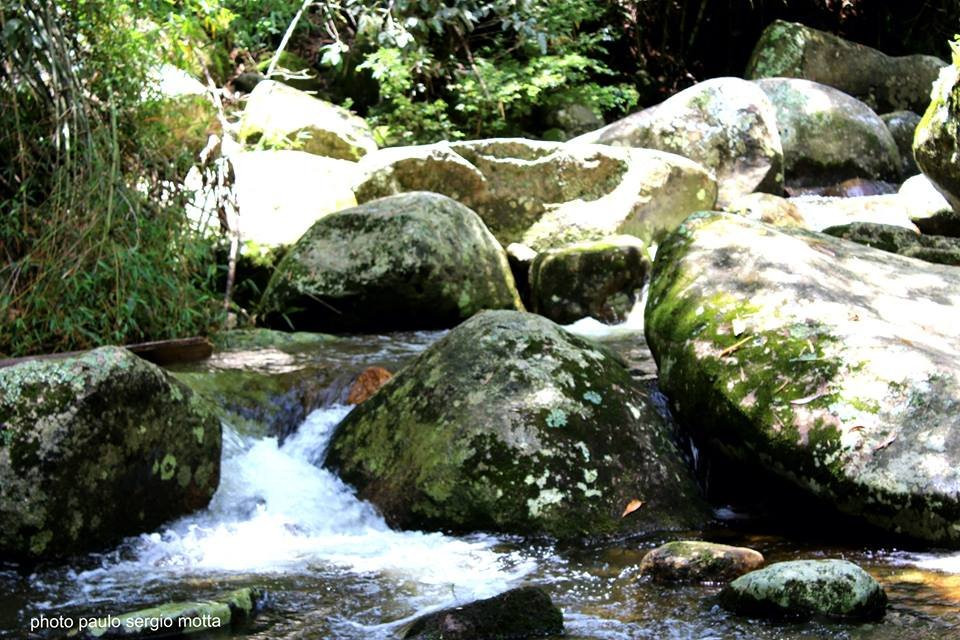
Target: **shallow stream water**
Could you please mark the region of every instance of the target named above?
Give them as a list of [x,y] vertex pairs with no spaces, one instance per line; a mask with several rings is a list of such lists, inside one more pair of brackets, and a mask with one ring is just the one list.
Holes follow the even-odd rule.
[[[783,533],[782,527],[766,526],[716,504],[717,526],[688,535],[754,547],[770,561],[841,556],[862,565],[886,586],[891,606],[883,622],[860,625],[826,623],[776,624],[736,618],[720,609],[714,600],[719,586],[663,587],[637,578],[637,567],[646,550],[678,536],[628,541],[591,548],[561,548],[545,543],[531,545],[514,537],[486,535],[455,537],[442,534],[392,531],[371,506],[357,500],[348,486],[319,465],[333,430],[350,409],[335,403],[313,412],[294,434],[279,444],[276,438],[244,436],[225,428],[221,486],[208,509],[149,534],[131,538],[110,552],[24,572],[0,565],[0,638],[62,638],[63,632],[30,632],[38,620],[114,614],[172,601],[204,599],[241,586],[263,586],[270,594],[259,618],[239,636],[265,640],[302,638],[391,639],[415,616],[452,604],[494,595],[515,585],[534,584],[544,587],[564,611],[568,639],[725,639],[802,640],[817,638],[898,640],[960,638],[960,553],[932,550],[905,550],[872,542],[858,542],[840,532],[833,536]],[[294,355],[273,350],[228,354],[221,365],[262,370],[266,375],[311,359],[347,373],[375,363],[395,371],[438,337],[438,332],[345,339]],[[606,341],[623,355],[639,378],[650,378],[656,373],[635,321],[612,330],[585,321],[573,329]]]

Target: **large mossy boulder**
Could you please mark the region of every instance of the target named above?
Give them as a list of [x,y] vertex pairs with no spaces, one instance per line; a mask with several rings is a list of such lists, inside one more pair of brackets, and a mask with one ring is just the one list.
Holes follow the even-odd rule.
[[422,191],[377,200],[323,217],[288,251],[271,278],[260,305],[267,323],[282,329],[290,325],[299,330],[372,331],[450,327],[483,309],[522,309],[504,250],[473,211],[446,196]]
[[955,48],[953,64],[943,69],[932,90],[930,104],[916,130],[913,147],[916,161],[920,169],[941,192],[956,212],[960,215],[960,43]]
[[646,254],[647,248],[644,242],[632,236],[614,236],[600,241],[579,243],[543,252],[537,255],[530,267],[531,310],[562,324],[568,324],[585,317],[591,317],[608,324],[623,322],[640,297],[650,271],[650,261]]
[[537,587],[520,587],[503,593],[495,597],[468,603],[428,614],[413,621],[403,635],[404,640],[522,640],[564,634],[563,612],[555,606],[547,593]]
[[649,240],[670,231],[691,212],[713,206],[718,188],[713,174],[699,164],[677,155],[648,149],[613,148],[609,146],[535,141],[519,139],[494,139],[387,149],[368,156],[359,164],[365,175],[355,188],[359,202],[403,192],[420,190],[433,191],[454,198],[477,212],[502,246],[520,242],[538,251],[616,234],[630,234]]
[[789,77],[806,79],[833,87],[862,100],[877,111],[886,112],[907,109],[921,114],[928,104],[930,87],[945,62],[933,56],[917,55],[898,57],[888,56],[877,50],[801,24],[777,20],[767,27],[759,39],[747,67],[745,77],[752,79],[771,77]]
[[205,507],[219,484],[221,424],[210,408],[190,390],[157,367],[119,347],[104,347],[69,358],[30,361],[0,370],[0,556],[29,562],[99,549],[129,535],[153,530],[164,522]]
[[827,228],[824,233],[885,251],[933,263],[960,266],[960,238],[918,234],[902,227],[882,224],[858,222]]
[[752,83],[738,78],[727,77],[711,79],[688,88],[661,103],[617,121],[600,129],[576,138],[571,142],[594,143],[656,149],[681,155],[697,162],[715,173],[718,181],[717,205],[722,207],[743,195],[757,191],[779,194],[783,189],[783,154],[774,108],[764,92]]
[[691,217],[658,249],[646,312],[646,337],[659,366],[660,383],[681,423],[703,444],[762,477],[772,473],[836,508],[886,530],[932,542],[960,546],[960,333],[955,320],[960,316],[960,269],[921,262],[818,233],[777,229],[726,213],[703,213]]
[[850,178],[862,178],[894,181],[900,174],[900,160],[897,145],[886,125],[866,104],[832,87],[802,79],[786,78],[770,78],[755,81],[774,104],[784,159],[785,184],[789,187],[820,186],[834,184]]
[[806,619],[818,617],[856,621],[881,619],[884,615],[887,603],[886,594],[878,582],[864,570],[849,561],[829,559],[825,560],[801,560],[776,563],[737,578],[720,593],[720,601],[723,607],[739,615],[784,619]]
[[[357,488],[358,496],[375,504],[391,525],[404,528],[504,532],[526,535],[547,535],[565,540],[698,527],[706,518],[699,491],[673,439],[671,426],[657,410],[649,391],[637,387],[626,368],[608,352],[535,314],[492,310],[478,315],[451,331],[400,372],[376,394],[349,414],[333,436],[326,464]],[[622,518],[626,506],[636,499],[644,503],[640,509]]]
[[378,148],[365,121],[344,108],[316,98],[309,94],[272,80],[266,80],[257,84],[250,94],[239,124],[238,135],[242,142],[277,148],[294,148],[313,154],[355,161]]

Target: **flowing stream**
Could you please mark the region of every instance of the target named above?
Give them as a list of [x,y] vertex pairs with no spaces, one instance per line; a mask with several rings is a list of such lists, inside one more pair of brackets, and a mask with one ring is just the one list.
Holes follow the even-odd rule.
[[[884,583],[892,605],[884,622],[859,625],[818,623],[776,624],[737,619],[716,606],[717,586],[662,587],[637,578],[637,566],[646,550],[673,537],[629,541],[593,548],[559,548],[549,544],[531,545],[512,537],[479,534],[465,537],[391,530],[371,506],[357,499],[349,486],[319,464],[335,428],[350,408],[333,403],[311,413],[295,433],[281,443],[274,437],[245,436],[225,427],[221,485],[208,509],[154,532],[129,539],[107,554],[94,554],[68,565],[47,565],[28,574],[0,565],[0,638],[62,638],[62,632],[29,632],[39,616],[66,618],[120,613],[164,602],[203,599],[240,586],[261,586],[270,593],[261,616],[241,635],[262,640],[304,638],[367,639],[394,638],[413,617],[452,604],[490,596],[522,583],[542,585],[564,611],[569,639],[864,639],[960,638],[960,555],[932,550],[907,551],[869,542],[857,543],[844,536],[811,540],[761,526],[717,504],[717,527],[690,535],[755,547],[770,560],[843,556],[862,565]],[[439,336],[435,333],[352,339],[302,356],[321,359],[345,370],[376,361],[395,370]],[[649,352],[637,347],[636,319],[612,331],[582,322],[574,330],[608,340],[620,349],[639,377],[651,376]],[[285,354],[249,353],[250,366],[275,365]]]

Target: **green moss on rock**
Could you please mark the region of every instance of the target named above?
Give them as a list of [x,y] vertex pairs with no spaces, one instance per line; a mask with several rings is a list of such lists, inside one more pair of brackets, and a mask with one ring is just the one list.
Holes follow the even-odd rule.
[[580,243],[539,253],[530,268],[531,310],[559,323],[566,324],[588,316],[610,324],[623,322],[639,298],[650,269],[645,242],[630,236],[614,236],[600,241]]
[[943,69],[931,92],[931,101],[921,121],[917,126],[913,146],[916,162],[922,171],[946,198],[956,213],[960,216],[960,63],[956,59],[953,64]]
[[[671,436],[671,431],[645,390],[637,388],[626,369],[601,347],[569,334],[540,316],[506,311],[481,313],[450,332],[345,419],[333,438],[326,463],[357,488],[359,496],[374,503],[393,526],[464,531],[489,530],[572,539],[697,526],[706,518],[699,492]],[[620,518],[626,504],[637,497],[645,502],[644,508],[629,518]]]
[[73,554],[103,547],[129,535],[152,530],[166,521],[206,506],[219,483],[221,424],[209,405],[157,367],[120,348],[106,347],[63,359],[32,361],[0,370],[0,514],[0,556],[30,561]]
[[446,196],[421,191],[385,198],[323,217],[292,247],[275,272],[260,303],[268,324],[286,329],[291,323],[296,329],[369,331],[409,328],[435,328],[451,326],[484,308],[522,308],[504,251],[474,212]]
[[742,576],[731,583],[720,593],[720,601],[724,608],[738,614],[755,617],[807,619],[815,616],[854,620],[874,620],[884,617],[887,601],[886,594],[877,581],[857,565],[844,560],[802,560],[777,563]]

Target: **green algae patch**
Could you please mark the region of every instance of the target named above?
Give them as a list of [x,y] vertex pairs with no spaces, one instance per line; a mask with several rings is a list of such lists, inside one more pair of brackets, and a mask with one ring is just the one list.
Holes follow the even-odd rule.
[[[543,317],[517,312],[493,311],[480,313],[433,345],[368,401],[358,406],[337,429],[325,463],[358,489],[359,497],[373,501],[392,525],[405,528],[465,531],[489,530],[530,535],[547,535],[568,540],[662,530],[694,528],[707,519],[698,489],[673,440],[671,427],[657,412],[647,390],[637,387],[624,366],[595,344],[567,333]],[[633,518],[620,518],[625,505],[633,499],[643,499],[645,508]]]
[[[0,557],[30,562],[98,549],[129,535],[151,530],[164,522],[206,506],[218,485],[221,441],[220,422],[207,403],[199,402],[192,392],[157,367],[118,347],[105,347],[75,356],[52,360],[33,361],[0,370],[0,492]],[[202,474],[191,471],[202,467]]]

